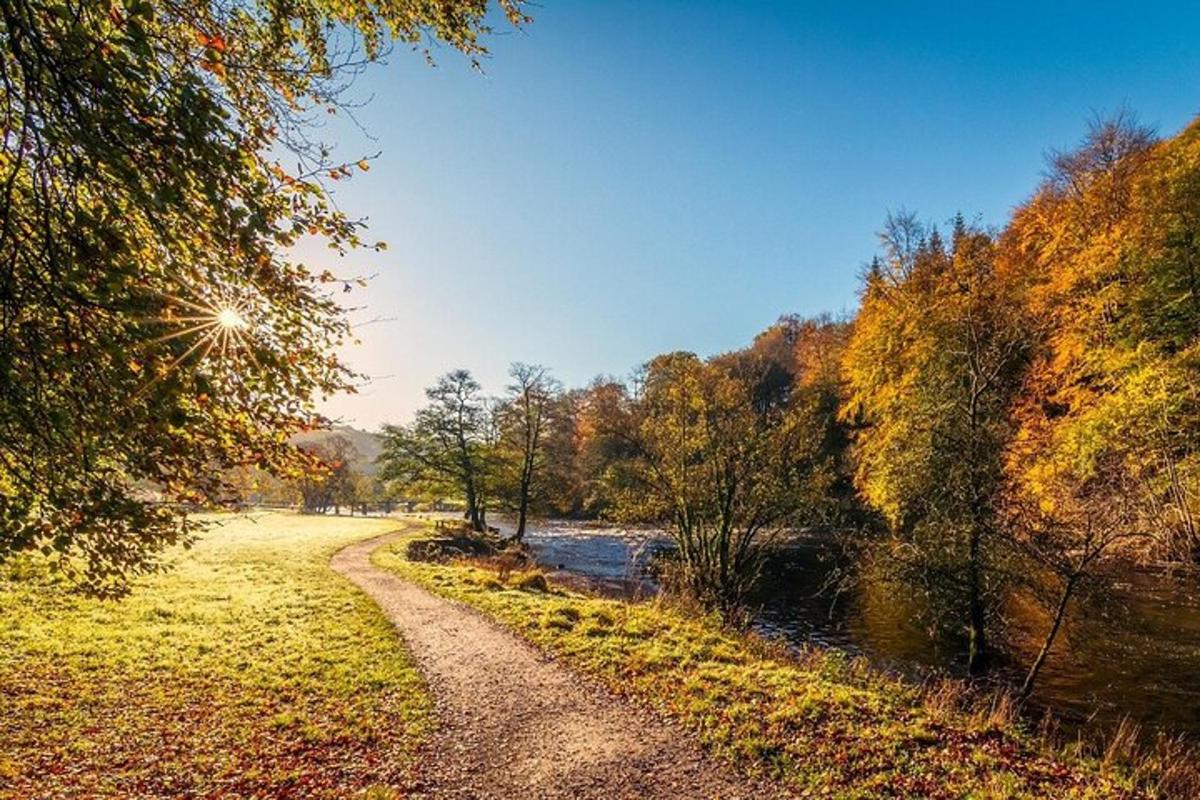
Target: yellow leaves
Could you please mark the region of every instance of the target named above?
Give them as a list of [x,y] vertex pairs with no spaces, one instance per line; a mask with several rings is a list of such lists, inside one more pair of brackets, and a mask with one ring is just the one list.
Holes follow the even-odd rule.
[[[1166,461],[1195,450],[1188,437],[1197,412],[1187,410],[1187,387],[1197,380],[1176,354],[1198,338],[1197,315],[1190,318],[1179,267],[1191,256],[1181,256],[1179,233],[1195,223],[1179,222],[1178,213],[1193,220],[1191,208],[1200,200],[1195,177],[1200,173],[1200,152],[1188,156],[1189,132],[1123,161],[1092,165],[1075,177],[1070,192],[1043,190],[1014,216],[1005,237],[1022,246],[1010,252],[1012,277],[1027,287],[1024,299],[1036,325],[1044,334],[1034,366],[1024,375],[1024,400],[1013,414],[1018,430],[1006,465],[1011,479],[1047,513],[1054,511],[1055,497],[1074,488],[1102,494],[1130,490],[1115,484],[1136,476],[1137,493],[1147,491]],[[1157,497],[1150,504],[1171,503],[1171,498]],[[1173,454],[1164,458],[1164,442]]]
[[344,164],[327,169],[325,173],[328,178],[335,181],[339,181],[345,178],[349,178],[353,176],[352,166],[357,167],[360,171],[365,172],[369,171],[370,164],[368,159],[364,158],[352,164]]

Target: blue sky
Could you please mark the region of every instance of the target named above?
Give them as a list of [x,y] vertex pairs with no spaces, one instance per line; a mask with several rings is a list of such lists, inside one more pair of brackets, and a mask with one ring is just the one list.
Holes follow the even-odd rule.
[[339,120],[322,133],[348,161],[380,151],[369,172],[335,186],[340,207],[370,221],[370,237],[387,240],[389,251],[333,262],[319,249],[301,254],[340,273],[377,274],[368,287],[351,295],[356,319],[386,318],[359,331],[363,343],[345,352],[351,364],[375,378],[359,395],[331,400],[325,412],[365,427],[407,419],[423,399],[422,388],[449,368],[470,368],[489,391],[501,391],[509,361],[546,363],[566,384],[582,384],[598,373],[622,374],[658,352],[684,348],[706,355],[742,346],[781,314],[853,310],[860,267],[875,251],[875,233],[887,212],[905,206],[938,223],[960,212],[997,226],[1039,181],[1045,150],[1075,143],[1091,115],[1126,105],[1167,135],[1200,113],[1200,5],[1189,3],[766,3],[544,0],[527,29],[494,36],[483,76],[449,49],[435,53],[436,69],[404,50],[368,70],[351,92],[368,103],[356,116],[369,136]]

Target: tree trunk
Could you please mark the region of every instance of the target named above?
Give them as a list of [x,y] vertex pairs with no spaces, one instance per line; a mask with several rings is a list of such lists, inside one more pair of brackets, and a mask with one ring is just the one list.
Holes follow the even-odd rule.
[[483,532],[484,526],[478,505],[476,493],[473,483],[468,483],[466,490],[467,514],[472,529],[477,532]]
[[519,508],[517,525],[514,540],[519,543],[522,542],[525,534],[527,522],[527,501],[523,498]]
[[1073,574],[1067,580],[1055,611],[1051,626],[1036,657],[1029,670],[1021,687],[1019,696],[1023,699],[1028,698],[1032,692],[1036,680],[1041,670],[1063,622],[1068,604],[1079,578],[1078,574]]
[[526,474],[521,480],[520,493],[518,507],[518,517],[516,530],[514,538],[518,542],[522,542],[526,531],[529,505],[530,483],[531,483]]
[[968,571],[968,600],[969,610],[968,631],[969,637],[967,670],[969,674],[976,675],[984,670],[988,655],[985,626],[985,612],[982,595],[980,562],[981,552],[981,531],[977,524],[972,529],[970,536],[970,549]]

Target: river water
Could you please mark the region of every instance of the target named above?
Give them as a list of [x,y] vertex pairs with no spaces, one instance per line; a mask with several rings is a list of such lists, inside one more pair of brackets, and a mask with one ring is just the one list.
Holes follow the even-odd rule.
[[[1044,668],[1033,700],[1037,706],[1052,709],[1072,728],[1092,721],[1108,728],[1127,716],[1146,730],[1200,736],[1200,583],[1195,579],[1132,571],[1116,589],[1116,601],[1071,616]],[[815,538],[788,547],[773,566],[769,588],[761,599],[755,627],[797,646],[814,643],[866,656],[878,664],[908,672],[954,668],[961,647],[919,624],[920,598],[866,580],[840,581],[854,567],[829,544]],[[567,576],[585,576],[596,589],[625,597],[652,594],[657,588],[645,569],[654,551],[670,547],[670,540],[660,531],[583,523],[550,521],[533,524],[525,537],[541,566]],[[1034,606],[1017,598],[1008,611],[1014,621],[1007,654],[1014,667],[1030,662],[1046,622]]]

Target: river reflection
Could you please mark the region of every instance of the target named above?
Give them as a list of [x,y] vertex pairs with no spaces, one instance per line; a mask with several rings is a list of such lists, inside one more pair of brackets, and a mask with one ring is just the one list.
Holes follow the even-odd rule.
[[[1200,584],[1194,579],[1132,571],[1118,588],[1116,601],[1072,615],[1043,670],[1033,701],[1075,724],[1090,720],[1109,726],[1127,716],[1149,730],[1200,735]],[[768,589],[760,599],[757,627],[798,646],[813,642],[863,655],[876,662],[908,672],[955,667],[961,650],[955,642],[921,626],[921,596],[896,585],[863,579],[842,581],[854,567],[829,544],[816,540],[791,545],[772,569]],[[645,569],[654,551],[670,546],[670,539],[659,531],[570,522],[549,522],[532,525],[526,539],[539,562],[545,567],[587,577],[602,591],[625,596],[651,593],[657,589]],[[1045,628],[1045,620],[1033,604],[1014,597],[1006,615],[1013,619],[1009,658],[1017,666],[1029,663]]]

